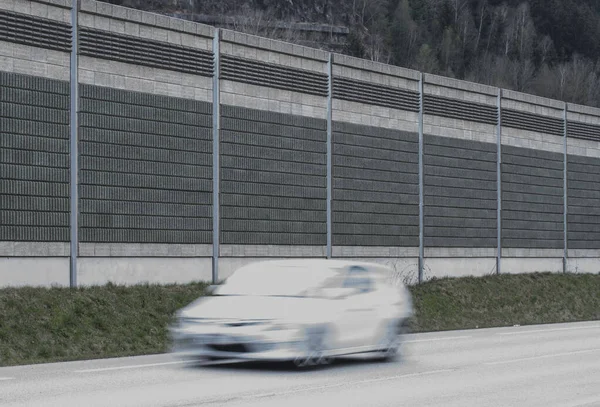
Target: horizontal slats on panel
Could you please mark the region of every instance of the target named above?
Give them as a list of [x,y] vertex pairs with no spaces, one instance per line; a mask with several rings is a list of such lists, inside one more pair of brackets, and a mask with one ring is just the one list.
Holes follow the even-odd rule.
[[4,41],[48,49],[65,52],[71,52],[72,46],[71,42],[72,30],[70,25],[65,23],[43,18],[2,10],[0,10],[0,41]]
[[324,245],[326,240],[326,120],[316,119],[224,105],[222,109],[221,136],[221,242],[225,244],[265,244]]
[[388,246],[413,247],[418,246],[418,135],[387,129],[364,126],[341,122],[333,122],[333,185],[332,224],[333,244],[343,246]]
[[211,242],[212,220],[212,120],[210,104],[204,102],[85,85],[81,86],[80,151],[80,182],[81,242],[151,243],[187,243],[206,244]]
[[558,118],[550,117],[537,114],[510,109],[502,109],[502,125],[508,127],[536,132],[540,132],[557,136],[564,136],[564,121]]
[[436,136],[424,135],[424,247],[447,247],[492,248],[497,246],[496,210],[497,206],[497,163],[496,145],[487,143]]
[[65,82],[4,72],[0,73],[0,241],[42,241],[65,242],[69,240],[69,189],[69,84]]
[[395,87],[372,83],[341,77],[333,77],[333,97],[337,99],[367,104],[376,106],[380,106],[415,112],[419,112],[419,93]]
[[285,90],[298,92],[326,97],[328,94],[328,77],[326,74],[317,72],[249,59],[227,55],[221,55],[220,78],[222,79]]
[[88,28],[80,28],[79,35],[79,54],[81,55],[163,69],[209,77],[213,75],[213,56],[211,52],[148,39]]
[[564,207],[563,185],[564,179],[564,168],[563,154],[510,146],[502,146],[502,227],[503,247],[512,248],[532,248],[559,249],[563,247],[563,237],[564,223],[563,219]]
[[568,136],[571,137],[580,139],[596,141],[600,141],[600,126],[591,124],[578,122],[574,121],[568,121],[567,126],[568,132]]
[[424,94],[424,114],[435,115],[448,118],[465,120],[495,125],[497,123],[498,113],[497,107],[485,104],[459,100],[446,97]]
[[568,224],[567,228],[568,240],[568,247],[572,249],[600,249],[600,158],[569,155],[567,159],[568,189]]

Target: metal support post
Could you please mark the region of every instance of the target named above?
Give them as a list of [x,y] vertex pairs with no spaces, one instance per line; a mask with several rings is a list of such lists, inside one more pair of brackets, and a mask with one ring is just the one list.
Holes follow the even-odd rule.
[[330,52],[328,63],[328,89],[327,112],[327,178],[326,219],[326,226],[327,240],[326,255],[329,260],[332,256],[332,192],[333,184],[332,163],[332,109],[333,87],[333,54]]
[[424,259],[424,181],[423,146],[424,140],[423,131],[424,101],[424,74],[421,72],[419,83],[419,114],[418,118],[419,146],[419,223],[419,252],[418,279],[419,283],[423,283]]
[[78,262],[78,156],[78,111],[79,106],[78,83],[78,18],[79,0],[74,0],[71,9],[72,39],[72,43],[70,63],[70,287],[74,288],[77,287]]
[[563,219],[564,225],[564,232],[563,236],[564,242],[563,265],[563,273],[566,273],[568,268],[568,164],[568,104],[565,102],[564,109],[563,141],[564,160],[563,183],[563,211],[564,215]]
[[219,211],[220,207],[220,114],[220,30],[216,28],[213,41],[214,66],[213,77],[213,151],[213,212],[212,217],[213,229],[212,242],[213,246],[212,263],[212,283],[217,285],[219,273],[218,273],[220,246],[220,215]]
[[497,130],[496,128],[497,136],[497,245],[496,268],[496,273],[501,275],[502,245],[502,145],[501,141],[502,137],[502,89],[498,89],[497,102]]

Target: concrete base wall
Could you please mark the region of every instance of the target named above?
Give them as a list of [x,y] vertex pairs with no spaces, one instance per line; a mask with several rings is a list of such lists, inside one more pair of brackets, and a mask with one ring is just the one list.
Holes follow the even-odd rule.
[[101,285],[111,282],[115,284],[132,285],[144,283],[165,284],[178,284],[199,281],[212,281],[212,258],[168,258],[102,257],[84,257],[79,259],[79,267],[78,284],[82,286]]
[[[79,257],[79,267],[78,284],[82,286],[103,285],[109,282],[125,285],[132,285],[145,283],[164,284],[181,284],[198,281],[212,282],[212,258],[205,257]],[[0,257],[0,287],[39,286],[37,287],[69,286],[69,257]],[[484,276],[496,273],[496,257],[469,258],[465,257],[438,257],[425,259],[424,270],[424,280],[449,277]],[[563,273],[563,258],[511,258],[503,257],[501,267],[502,274],[514,274],[544,272]],[[394,270],[394,278],[408,285],[416,284],[418,280],[418,256],[398,257],[379,257],[349,256],[336,258],[385,264]],[[281,259],[281,257],[220,257],[219,262],[219,280],[224,280],[240,267],[256,262]],[[578,257],[568,259],[566,272],[577,273],[600,274],[600,257]]]
[[567,261],[567,272],[570,273],[595,274],[600,274],[600,258],[569,258]]
[[[411,257],[401,258],[387,258],[379,257],[375,258],[365,257],[347,257],[335,259],[351,260],[363,262],[371,262],[380,264],[384,264],[391,267],[399,280],[406,284],[414,284],[418,282],[418,258]],[[237,257],[235,258],[232,257],[228,258],[219,258],[219,280],[223,280],[227,278],[240,267],[257,262],[266,261],[278,260],[277,258],[269,257],[251,258]]]
[[33,286],[38,287],[65,286],[69,286],[70,278],[70,271],[69,258],[65,257],[0,257],[0,287],[12,287]]
[[520,274],[527,273],[546,272],[563,273],[563,258],[503,258],[501,264],[501,274]]
[[423,276],[425,281],[434,278],[459,277],[465,277],[470,276],[479,277],[494,274],[496,271],[496,257],[490,257],[472,258],[455,257],[451,258],[425,258]]

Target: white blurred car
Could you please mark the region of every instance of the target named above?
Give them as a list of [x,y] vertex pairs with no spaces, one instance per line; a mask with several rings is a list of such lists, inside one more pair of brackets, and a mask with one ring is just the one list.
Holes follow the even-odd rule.
[[383,265],[339,260],[283,260],[252,263],[237,270],[221,285],[213,287],[212,295],[200,298],[177,313],[176,325],[170,327],[174,352],[182,356],[203,359],[251,360],[260,361],[290,361],[299,366],[324,364],[336,357],[354,354],[370,353],[379,358],[387,360],[395,357],[413,311],[410,293],[402,283],[393,283],[393,270]]

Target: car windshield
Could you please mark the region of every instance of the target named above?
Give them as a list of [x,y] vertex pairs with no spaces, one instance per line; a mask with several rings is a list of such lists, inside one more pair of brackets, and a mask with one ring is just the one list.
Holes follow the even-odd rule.
[[294,265],[263,266],[246,267],[238,270],[222,285],[216,290],[215,295],[271,296],[305,296],[309,292],[322,286],[327,281],[339,275],[339,271],[331,268]]

